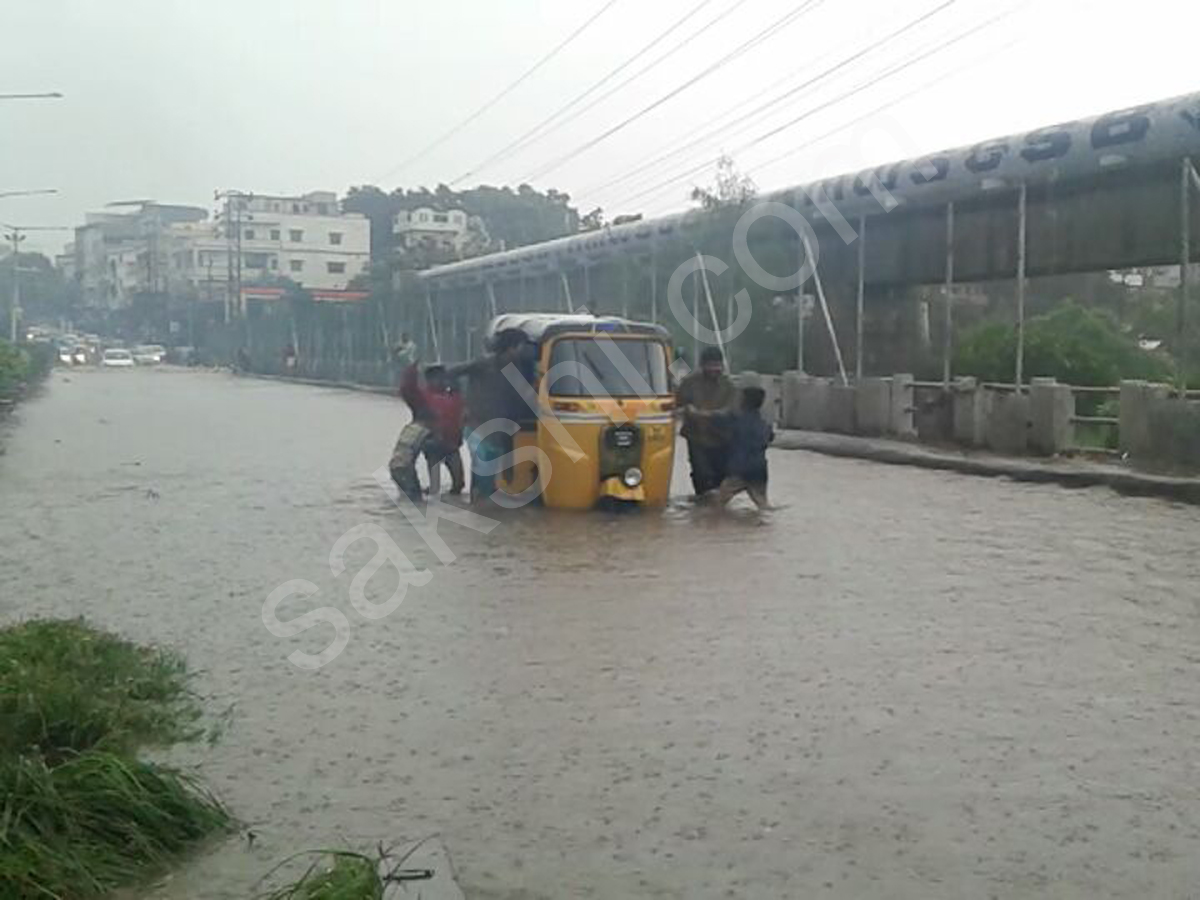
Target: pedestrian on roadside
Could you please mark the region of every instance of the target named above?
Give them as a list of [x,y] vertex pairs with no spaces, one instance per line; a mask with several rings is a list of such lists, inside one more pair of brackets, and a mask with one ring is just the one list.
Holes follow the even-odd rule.
[[724,369],[724,356],[718,347],[708,347],[701,353],[699,369],[688,374],[681,382],[676,393],[676,401],[683,418],[682,436],[687,440],[691,478],[696,499],[700,499],[720,486],[727,472],[729,449],[727,423],[722,414],[735,412],[738,408],[739,391]]
[[768,472],[766,450],[774,439],[774,428],[761,415],[766,392],[760,387],[747,387],[741,393],[740,409],[735,413],[727,413],[722,416],[727,425],[729,437],[728,471],[719,487],[718,504],[722,508],[737,494],[746,492],[760,510],[769,509],[767,490]]
[[402,332],[398,342],[392,349],[393,362],[402,371],[417,361],[418,349],[407,332]]

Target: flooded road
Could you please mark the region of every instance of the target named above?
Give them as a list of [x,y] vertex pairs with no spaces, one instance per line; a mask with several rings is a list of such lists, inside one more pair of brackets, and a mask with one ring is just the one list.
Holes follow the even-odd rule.
[[[661,515],[611,516],[515,511],[487,535],[444,521],[438,529],[456,559],[440,563],[373,479],[404,417],[402,403],[384,397],[163,369],[63,374],[0,432],[0,617],[82,615],[131,637],[177,646],[197,669],[212,711],[233,710],[220,742],[178,751],[259,836],[252,848],[236,837],[183,868],[153,897],[242,898],[275,861],[307,847],[401,843],[440,834],[469,898],[653,897],[1106,898],[1191,896],[1200,875],[1200,509],[1092,490],[1070,491],[779,451],[771,456],[773,498],[787,506],[763,522],[746,510],[721,518],[681,505]],[[349,604],[349,583],[376,550],[368,539],[351,546],[343,575],[330,572],[329,551],[340,535],[365,522],[382,526],[431,579],[388,617],[368,622]],[[333,638],[329,626],[278,639],[261,622],[266,594],[288,579],[309,579],[321,592],[280,606],[281,621],[320,606],[339,606],[351,623],[345,652],[317,673],[289,664],[291,651],[320,652]],[[371,599],[390,597],[398,576],[386,565],[368,585]]]

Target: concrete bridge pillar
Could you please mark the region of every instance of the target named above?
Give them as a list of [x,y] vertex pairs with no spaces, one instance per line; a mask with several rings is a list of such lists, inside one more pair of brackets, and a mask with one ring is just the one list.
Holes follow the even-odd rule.
[[1119,449],[1134,458],[1149,458],[1155,453],[1152,424],[1152,413],[1155,406],[1169,398],[1170,390],[1169,386],[1138,380],[1128,380],[1120,382],[1119,416]]
[[1069,385],[1058,384],[1054,378],[1033,378],[1031,382],[1029,392],[1029,413],[1030,419],[1029,446],[1034,452],[1046,455],[1056,455],[1068,449],[1073,440],[1074,395]]
[[987,392],[980,387],[974,377],[958,377],[951,386],[952,400],[952,435],[955,442],[968,447],[983,447],[987,410]]
[[917,434],[915,419],[915,398],[914,377],[910,374],[895,374],[891,380],[891,395],[889,432],[900,438],[915,438]]

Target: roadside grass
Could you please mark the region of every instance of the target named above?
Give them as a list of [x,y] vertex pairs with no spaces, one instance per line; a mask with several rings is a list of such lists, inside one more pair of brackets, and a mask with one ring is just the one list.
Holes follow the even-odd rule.
[[258,896],[255,900],[382,900],[385,885],[378,873],[379,860],[356,852],[340,850],[312,851],[314,860],[301,877],[287,885]]
[[165,650],[140,646],[108,633],[97,631],[81,620],[31,620],[0,630],[0,755],[36,752],[53,762],[62,755],[95,749],[127,754],[142,745],[161,745],[196,739],[201,733],[197,725],[201,713],[196,696],[190,691],[187,667],[181,658]]
[[199,840],[229,828],[230,817],[220,804],[191,778],[170,769],[100,751],[89,751],[50,767],[42,758],[26,756],[0,758],[0,896],[72,898],[94,897],[152,874]]
[[222,805],[189,776],[136,758],[139,746],[193,740],[201,736],[199,704],[183,660],[168,651],[144,647],[93,628],[81,620],[31,620],[0,629],[0,897],[89,898],[144,878],[204,837],[230,830],[233,821]]

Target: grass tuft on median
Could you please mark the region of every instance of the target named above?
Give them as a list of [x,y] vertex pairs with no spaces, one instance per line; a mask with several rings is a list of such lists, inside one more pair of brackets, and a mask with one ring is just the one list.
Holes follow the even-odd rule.
[[229,828],[231,819],[220,803],[189,777],[171,769],[101,751],[90,751],[52,766],[39,756],[0,757],[0,895],[19,897],[89,898],[147,877],[200,840]]
[[385,884],[378,874],[378,860],[362,854],[346,850],[312,851],[314,860],[302,876],[293,882],[259,896],[258,900],[382,900]]

